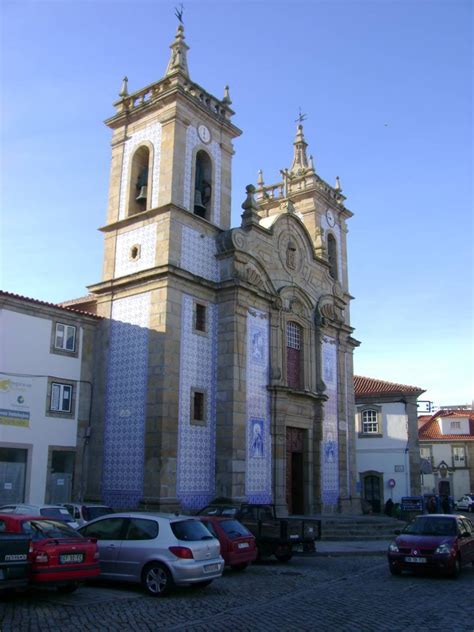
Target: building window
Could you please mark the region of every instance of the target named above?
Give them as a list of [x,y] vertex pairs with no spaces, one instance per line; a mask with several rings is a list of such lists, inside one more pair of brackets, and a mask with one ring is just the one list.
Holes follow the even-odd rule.
[[422,459],[426,459],[433,466],[432,450],[431,446],[423,446],[421,447],[420,448],[420,456]]
[[55,348],[57,349],[74,352],[76,347],[76,327],[71,325],[67,325],[62,323],[57,323],[55,333]]
[[65,412],[70,413],[72,410],[72,395],[73,387],[69,385],[53,382],[51,384],[50,410],[54,412]]
[[302,328],[297,323],[290,321],[287,325],[287,383],[290,388],[300,389],[302,385],[301,367],[302,367],[301,349],[302,343]]
[[362,434],[379,434],[379,428],[377,410],[369,409],[362,412]]
[[336,240],[332,234],[328,234],[327,242],[328,254],[328,260],[330,267],[330,274],[333,279],[338,280],[337,251],[337,244]]
[[460,429],[461,427],[461,422],[459,421],[451,421],[450,424],[450,428],[453,429]]
[[200,390],[192,389],[191,394],[191,423],[199,425],[205,425],[206,421],[206,396],[205,392]]
[[453,462],[454,467],[465,467],[466,464],[465,459],[465,448],[462,446],[453,446],[452,450]]
[[207,332],[207,306],[199,303],[194,303],[194,327],[195,331],[202,332]]
[[212,188],[212,163],[210,158],[205,151],[201,150],[196,153],[195,174],[195,187],[193,213],[207,220],[210,219]]

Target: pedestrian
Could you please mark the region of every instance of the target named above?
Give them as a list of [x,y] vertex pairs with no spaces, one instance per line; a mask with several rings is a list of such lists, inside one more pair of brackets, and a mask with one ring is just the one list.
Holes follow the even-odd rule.
[[449,498],[447,495],[443,496],[443,497],[441,505],[444,513],[446,514],[450,513],[450,507]]
[[390,498],[385,502],[384,513],[391,518],[394,505],[393,501]]
[[435,496],[431,496],[428,500],[427,503],[427,507],[428,513],[436,513],[437,507],[436,499]]

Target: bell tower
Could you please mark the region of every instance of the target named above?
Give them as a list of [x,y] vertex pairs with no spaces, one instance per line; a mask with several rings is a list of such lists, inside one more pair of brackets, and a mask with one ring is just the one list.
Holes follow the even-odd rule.
[[[233,114],[228,86],[219,100],[190,79],[183,23],[179,25],[170,49],[170,58],[162,79],[130,94],[127,77],[123,79],[115,114],[105,122],[112,131],[112,160],[106,225],[100,229],[104,235],[104,260],[102,281],[88,288],[96,296],[97,313],[105,317],[108,324],[101,387],[98,392],[96,434],[101,437],[94,450],[102,471],[90,483],[91,492],[116,507],[183,508],[193,495],[195,502],[207,501],[214,492],[214,467],[210,468],[215,441],[215,408],[217,341],[217,302],[215,286],[219,279],[217,237],[230,227],[232,142],[241,132],[231,121]],[[204,495],[196,501],[195,482],[198,476]]]

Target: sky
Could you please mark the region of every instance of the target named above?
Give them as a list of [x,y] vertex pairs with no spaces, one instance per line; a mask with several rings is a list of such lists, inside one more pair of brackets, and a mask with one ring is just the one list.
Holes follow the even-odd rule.
[[[348,207],[355,215],[349,220],[348,257],[352,325],[361,344],[354,354],[355,374],[425,388],[422,398],[435,406],[472,403],[473,392],[472,35],[472,3],[468,0],[373,0],[291,1],[265,0],[260,2],[187,0],[183,6],[190,78],[220,98],[229,84],[235,123],[244,133],[234,143],[232,225],[239,226],[246,185],[255,182],[260,168],[266,183],[278,182],[280,169],[291,166],[298,111],[305,113],[304,132],[319,175],[332,185],[339,175]],[[105,223],[110,161],[110,131],[102,122],[113,114],[124,74],[128,76],[130,93],[163,77],[177,25],[173,2],[116,0],[4,0],[0,3],[1,195],[1,289],[52,303],[87,295],[86,287],[101,280],[103,240],[97,229]]]

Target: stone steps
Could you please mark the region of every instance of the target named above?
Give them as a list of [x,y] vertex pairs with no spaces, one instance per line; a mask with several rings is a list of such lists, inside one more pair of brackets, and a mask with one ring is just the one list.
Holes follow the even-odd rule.
[[325,541],[351,541],[391,540],[394,536],[395,529],[402,529],[406,523],[398,520],[382,516],[370,517],[357,517],[359,516],[347,517],[321,516],[321,527],[322,535],[321,539]]

